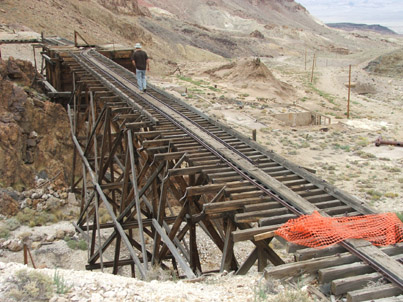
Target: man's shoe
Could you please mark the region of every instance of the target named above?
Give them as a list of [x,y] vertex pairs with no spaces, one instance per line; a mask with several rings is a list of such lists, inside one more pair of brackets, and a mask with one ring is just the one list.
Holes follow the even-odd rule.
[[143,92],[146,93],[147,91],[147,89],[144,89]]

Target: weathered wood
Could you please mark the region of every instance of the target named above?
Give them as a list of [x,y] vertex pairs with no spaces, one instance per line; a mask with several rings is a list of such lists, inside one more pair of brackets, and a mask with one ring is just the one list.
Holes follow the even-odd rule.
[[235,275],[245,275],[250,269],[256,261],[258,257],[258,248],[255,248],[245,261],[241,266],[236,272]]
[[285,215],[280,215],[275,217],[265,218],[260,219],[259,221],[259,225],[263,227],[264,226],[276,225],[285,223],[286,222],[290,219],[298,218],[297,217],[297,215],[293,214],[283,214]]
[[379,267],[383,267],[381,268],[390,275],[394,277],[394,279],[401,284],[403,281],[403,265],[397,261],[380,249],[368,242],[363,240],[350,239],[345,241],[346,244],[352,246],[368,258]]
[[246,212],[251,212],[255,211],[268,210],[281,207],[283,206],[279,203],[275,201],[273,201],[273,199],[269,197],[265,198],[261,198],[265,201],[258,204],[246,204],[243,206],[243,210]]
[[249,240],[254,240],[254,236],[263,233],[277,230],[282,225],[272,225],[272,226],[253,228],[246,229],[242,230],[239,230],[232,232],[234,242],[237,242]]
[[224,186],[225,185],[219,184],[206,184],[208,185],[199,186],[187,187],[186,190],[187,196],[195,196],[203,194],[217,192],[221,190]]
[[334,255],[338,253],[342,253],[346,252],[345,248],[342,247],[338,245],[335,245],[330,247],[322,249],[308,248],[300,250],[297,251],[295,248],[290,249],[286,250],[291,253],[292,252],[296,251],[294,257],[296,261],[300,261],[307,260],[313,258],[317,258]]
[[141,214],[141,210],[139,194],[137,183],[138,180],[136,175],[135,160],[134,156],[132,132],[128,130],[127,136],[128,134],[128,143],[130,158],[131,179],[134,193],[135,200],[135,204],[137,215],[137,221],[139,226],[138,231],[139,231],[140,239],[142,250],[142,255],[143,259],[144,269],[147,273],[148,267],[148,262],[146,244],[144,237],[143,226],[143,219]]
[[354,291],[348,293],[347,296],[347,302],[358,302],[377,299],[400,295],[403,293],[402,290],[395,286],[391,284],[387,284],[385,285],[381,285]]
[[348,277],[340,279],[334,280],[331,283],[331,290],[334,295],[341,295],[346,293],[350,291],[353,291],[361,289],[365,287],[367,287],[368,283],[374,283],[381,279],[382,279],[382,275],[378,273],[370,273],[372,274],[367,274],[363,275]]
[[318,278],[321,283],[327,283],[331,281],[336,279],[359,275],[366,274],[374,272],[373,268],[372,268],[365,264],[357,262],[357,263],[342,265],[335,267],[331,267],[318,270]]
[[348,253],[346,253],[339,256],[334,256],[326,257],[319,259],[313,259],[292,263],[287,264],[280,266],[272,268],[267,268],[265,271],[265,277],[268,278],[270,277],[275,278],[282,278],[286,276],[292,276],[303,273],[314,273],[320,269],[334,266],[352,263],[359,260],[357,257]]
[[[190,266],[193,271],[197,273],[197,275],[201,274],[202,272],[200,260],[197,245],[196,224],[190,219],[188,219],[189,231],[189,236],[190,256]],[[190,213],[190,207],[188,207],[189,211]]]
[[179,159],[186,153],[183,152],[172,152],[168,153],[164,153],[156,154],[154,156],[154,161],[168,160],[172,160]]
[[154,227],[161,237],[164,242],[168,247],[172,254],[183,270],[187,278],[195,278],[196,276],[193,272],[189,266],[182,257],[177,250],[175,246],[172,242],[168,237],[163,229],[159,225],[157,220],[153,219],[152,221]]
[[258,272],[263,272],[265,268],[267,265],[267,257],[264,248],[260,247],[257,248],[258,252],[258,258],[257,256],[258,264]]
[[258,198],[250,198],[234,200],[219,202],[212,204],[206,204],[204,205],[204,209],[206,214],[211,214],[225,212],[234,211],[240,209],[246,205],[259,203],[266,202],[270,200],[270,198],[266,198],[260,197]]
[[240,223],[251,222],[255,222],[264,217],[276,217],[279,215],[284,215],[290,212],[287,208],[281,207],[283,208],[279,208],[268,210],[264,210],[258,211],[248,212],[237,214],[235,216],[235,222]]
[[399,296],[383,298],[379,299],[372,299],[369,301],[374,302],[402,302],[403,300],[403,295],[399,295]]
[[223,272],[224,270],[229,271],[231,267],[231,262],[233,258],[234,254],[233,248],[234,246],[234,242],[232,237],[232,233],[236,228],[236,227],[233,223],[231,217],[226,220],[227,227],[226,225],[225,235],[225,239],[224,243],[223,254],[220,268],[220,272]]
[[275,231],[268,231],[270,232],[265,232],[260,234],[254,235],[254,240],[256,241],[265,240],[263,239],[273,238],[275,235]]

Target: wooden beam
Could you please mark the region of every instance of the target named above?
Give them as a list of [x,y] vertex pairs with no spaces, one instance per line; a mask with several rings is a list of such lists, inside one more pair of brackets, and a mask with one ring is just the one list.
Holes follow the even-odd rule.
[[235,275],[245,275],[250,269],[256,261],[258,257],[258,248],[255,248],[245,261],[241,266],[236,272]]
[[387,285],[374,286],[367,288],[350,292],[347,295],[347,302],[358,302],[378,299],[383,298],[387,298],[393,296],[402,295],[403,291],[399,288],[392,284],[385,284]]
[[152,222],[155,229],[159,234],[164,242],[168,247],[172,254],[175,258],[184,272],[188,279],[189,278],[195,278],[196,276],[193,272],[189,266],[182,257],[177,250],[175,246],[166,234],[164,230],[161,228],[156,219],[153,219]]

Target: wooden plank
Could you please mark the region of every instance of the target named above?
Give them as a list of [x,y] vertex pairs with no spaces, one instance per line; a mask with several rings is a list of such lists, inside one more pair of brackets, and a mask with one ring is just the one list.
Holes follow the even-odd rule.
[[366,241],[362,240],[351,239],[345,241],[346,245],[350,245],[357,249],[361,253],[367,257],[368,257],[377,265],[383,268],[387,272],[395,278],[401,284],[403,281],[403,265],[381,250],[370,243]]
[[266,226],[281,224],[285,223],[286,222],[290,219],[298,218],[297,217],[297,215],[293,214],[286,214],[280,216],[268,218],[263,218],[259,220],[259,224],[261,227]]
[[130,129],[139,129],[152,126],[152,123],[150,122],[134,122],[130,123],[125,123],[125,126]]
[[187,187],[186,190],[187,196],[196,196],[208,193],[211,193],[220,191],[224,186],[223,184],[208,184],[206,185],[199,186]]
[[237,227],[233,224],[232,219],[228,218],[226,221],[227,226],[226,227],[225,234],[225,238],[223,252],[221,264],[220,268],[220,272],[223,272],[224,270],[229,271],[231,267],[231,263],[234,255],[233,246],[234,248],[234,242],[232,237],[232,233],[236,228]]
[[371,302],[402,302],[403,300],[403,295],[399,295],[399,296],[384,298],[378,299],[371,299]]
[[322,194],[320,195],[305,197],[307,200],[313,203],[322,202],[327,201],[336,200],[338,199],[328,194]]
[[347,205],[343,205],[341,206],[330,208],[323,209],[324,212],[330,216],[338,215],[339,214],[343,214],[347,213],[354,212],[354,209],[350,207],[352,206]]
[[270,232],[266,232],[259,234],[255,235],[254,238],[255,241],[258,241],[274,237],[275,235],[275,231],[268,231]]
[[238,181],[242,179],[242,177],[238,175],[238,176],[229,177],[215,178],[211,178],[209,177],[210,180],[214,183],[221,183],[221,184],[234,181]]
[[239,230],[232,232],[232,234],[234,242],[237,242],[249,240],[254,240],[254,236],[263,233],[277,230],[282,225],[274,225],[272,226],[264,227],[252,228],[241,230]]
[[401,295],[403,293],[402,290],[395,286],[391,284],[385,284],[387,285],[376,286],[372,286],[372,287],[354,291],[348,293],[347,296],[347,302],[358,302],[371,300],[371,301],[375,299],[386,298],[393,296]]
[[245,275],[250,269],[256,261],[258,257],[258,248],[255,248],[245,261],[241,266],[235,273],[235,275]]
[[289,213],[288,209],[284,207],[280,208],[278,208],[269,210],[265,210],[250,212],[240,213],[235,215],[235,222],[240,223],[242,223],[255,222],[264,217],[276,217],[279,215],[284,215]]
[[169,169],[168,171],[171,176],[178,176],[189,175],[193,175],[198,173],[202,173],[203,169],[204,169],[209,166],[193,166],[191,167],[183,168]]
[[196,276],[182,257],[172,242],[168,237],[164,230],[161,228],[156,219],[153,219],[152,222],[155,229],[159,234],[164,242],[168,247],[172,254],[175,258],[184,272],[188,279],[189,278],[195,278]]
[[267,257],[264,248],[260,247],[258,247],[258,258],[257,256],[258,264],[258,272],[263,272],[265,268],[267,265]]
[[363,263],[358,262],[356,263],[342,265],[335,267],[331,267],[318,270],[318,278],[321,283],[329,283],[330,281],[342,278],[359,275],[366,274],[374,272],[373,268]]
[[154,155],[154,159],[155,161],[166,160],[170,160],[179,159],[186,153],[182,152],[171,152],[169,153],[164,153],[156,154]]
[[296,251],[294,257],[296,261],[301,261],[310,259],[314,258],[318,258],[333,255],[337,253],[342,253],[346,252],[346,249],[338,245],[335,245],[330,247],[322,249],[308,248]]
[[243,206],[243,210],[246,212],[250,212],[257,211],[273,209],[283,207],[279,202],[275,201],[273,201],[273,199],[269,197],[266,197],[264,202],[256,204],[247,204]]
[[288,276],[293,276],[302,273],[314,273],[320,269],[340,265],[352,263],[358,261],[357,257],[348,253],[337,256],[326,257],[319,259],[313,259],[292,263],[287,264],[272,268],[267,268],[265,271],[265,278],[282,278]]
[[341,295],[346,293],[350,291],[353,291],[361,289],[367,286],[369,282],[374,283],[381,279],[382,275],[378,273],[370,273],[372,274],[367,274],[363,275],[348,277],[340,279],[334,280],[331,283],[331,292],[335,295]]
[[206,214],[220,213],[223,212],[234,211],[240,209],[246,205],[249,204],[254,204],[258,203],[267,202],[272,199],[268,198],[270,197],[262,198],[264,197],[260,198],[250,198],[234,200],[219,202],[211,204],[205,204],[203,207]]
[[40,81],[45,87],[49,92],[57,93],[58,92],[48,81],[44,80]]

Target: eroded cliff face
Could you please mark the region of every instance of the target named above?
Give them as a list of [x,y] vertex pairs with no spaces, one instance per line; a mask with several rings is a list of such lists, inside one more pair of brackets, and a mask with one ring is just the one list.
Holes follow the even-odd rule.
[[149,16],[150,14],[147,8],[143,7],[144,6],[139,6],[138,0],[98,0],[99,3],[106,8],[117,13],[132,15],[134,15]]
[[66,111],[61,105],[50,102],[47,98],[31,87],[35,72],[31,63],[10,58],[6,61],[0,61],[0,184],[1,188],[10,186],[18,190],[29,188],[34,185],[36,176],[48,178],[62,174],[66,181],[71,172],[72,145],[69,134],[69,124]]

